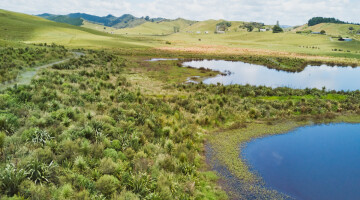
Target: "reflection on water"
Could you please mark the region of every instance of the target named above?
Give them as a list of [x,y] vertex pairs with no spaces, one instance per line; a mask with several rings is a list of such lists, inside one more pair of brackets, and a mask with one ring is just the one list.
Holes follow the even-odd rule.
[[241,62],[237,62],[217,60],[204,60],[202,61],[196,61],[184,62],[183,65],[198,68],[202,67],[223,72],[227,72],[230,71],[227,76],[218,76],[209,78],[203,81],[206,84],[212,84],[221,83],[225,85],[236,84],[247,84],[260,86],[261,85],[272,87],[289,87],[297,89],[312,88],[316,88],[320,89],[325,86],[326,89],[335,90],[351,90],[351,91],[360,89],[360,68],[344,67],[334,67],[325,65],[317,66],[308,66],[301,72],[296,73],[281,71],[274,69],[270,69],[264,66],[245,63]]
[[252,169],[260,175],[265,182],[266,186],[289,195],[297,199],[311,200],[332,199],[360,199],[360,192],[359,188],[360,182],[360,124],[332,124],[328,125],[311,126],[300,128],[288,134],[272,136],[254,140],[246,145],[242,150],[243,154],[242,157],[247,160]]
[[145,60],[148,61],[154,62],[158,61],[162,61],[175,60],[179,60],[176,58],[153,58],[149,60]]

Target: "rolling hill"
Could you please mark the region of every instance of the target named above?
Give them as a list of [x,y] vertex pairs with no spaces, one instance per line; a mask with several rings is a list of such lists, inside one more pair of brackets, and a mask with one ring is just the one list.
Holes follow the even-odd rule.
[[324,30],[325,31],[327,35],[333,36],[352,37],[359,38],[360,29],[360,25],[346,24],[325,23],[324,23],[321,23],[313,26],[309,26],[306,24],[297,28],[293,30],[294,32],[299,31],[304,31],[319,32],[322,30]]
[[[106,16],[102,17],[97,16],[84,13],[73,13],[66,15],[56,15],[45,13],[37,16],[57,22],[61,22],[66,23],[73,25],[81,26],[83,21],[83,20],[100,25],[116,28],[118,29],[123,28],[129,28],[134,27],[140,25],[149,21],[152,22],[156,22],[161,21],[166,19],[162,18],[143,18],[145,17],[138,18],[134,16],[129,14],[125,14],[119,17],[114,16],[110,14]],[[81,20],[81,23],[78,22]]]
[[54,15],[46,13],[42,14],[37,16],[53,21],[61,23],[66,23],[72,25],[79,26],[83,25],[83,22],[84,20],[80,18],[72,18],[68,16],[64,15]]
[[166,20],[159,22],[147,22],[135,27],[131,28],[120,29],[115,31],[116,34],[127,34],[140,35],[164,35],[173,34],[171,33],[182,31],[188,27],[189,27],[196,23],[195,21],[192,21],[179,18],[180,19],[172,20]]
[[58,23],[44,19],[40,17],[2,10],[0,10],[0,28],[1,26],[0,36],[1,44],[5,41],[21,41],[27,43],[55,43],[75,47],[134,47],[147,46],[146,42],[114,35],[91,29],[66,24],[62,23]]

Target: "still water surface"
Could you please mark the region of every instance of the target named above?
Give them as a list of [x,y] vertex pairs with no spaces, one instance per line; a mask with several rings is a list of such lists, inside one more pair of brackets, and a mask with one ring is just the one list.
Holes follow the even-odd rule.
[[275,88],[276,87],[289,87],[297,89],[314,88],[322,89],[325,85],[326,89],[335,90],[350,90],[352,91],[360,89],[360,67],[355,68],[349,67],[340,67],[336,66],[334,67],[325,65],[317,66],[308,66],[301,72],[296,73],[281,71],[274,69],[270,69],[264,66],[252,64],[236,61],[237,62],[218,60],[204,60],[200,61],[194,61],[184,62],[182,66],[188,66],[196,68],[202,67],[222,72],[231,73],[226,76],[219,75],[219,76],[209,78],[203,81],[206,84],[212,84],[221,83],[225,85],[236,84],[247,84],[259,86],[262,85]]
[[284,193],[297,199],[304,200],[356,199],[360,199],[360,124],[346,124],[319,125],[299,128],[287,134],[266,137],[254,140],[248,143],[242,150],[242,156],[248,163],[253,171],[263,178],[266,186]]

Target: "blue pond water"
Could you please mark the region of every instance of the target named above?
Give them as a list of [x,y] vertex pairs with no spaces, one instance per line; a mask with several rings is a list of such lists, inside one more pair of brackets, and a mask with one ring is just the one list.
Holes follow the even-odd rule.
[[356,199],[360,199],[360,124],[332,124],[330,125],[320,125],[304,127],[295,130],[287,134],[266,137],[254,140],[248,143],[242,150],[242,156],[248,163],[254,172],[261,176],[265,182],[265,186],[287,194],[296,199],[317,200],[347,199],[351,200]]
[[231,74],[226,76],[218,76],[209,78],[203,81],[206,84],[212,84],[221,83],[225,85],[234,84],[247,84],[259,86],[262,85],[275,88],[276,87],[289,87],[297,89],[312,88],[316,88],[321,89],[324,85],[326,89],[335,90],[352,90],[350,91],[358,90],[360,86],[360,67],[355,68],[349,67],[334,67],[325,65],[317,66],[307,66],[302,72],[296,73],[274,70],[276,69],[270,69],[264,66],[245,63],[243,62],[237,62],[217,60],[204,60],[200,61],[196,61],[184,62],[183,65],[198,68],[202,67],[222,72],[231,72]]

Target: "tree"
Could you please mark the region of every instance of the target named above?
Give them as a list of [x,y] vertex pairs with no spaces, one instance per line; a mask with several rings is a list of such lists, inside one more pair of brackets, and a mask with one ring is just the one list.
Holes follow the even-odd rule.
[[280,26],[276,25],[273,27],[273,33],[279,33],[283,32],[283,30]]
[[320,33],[324,35],[326,34],[326,31],[325,30],[321,30]]
[[248,25],[244,26],[246,27],[248,32],[252,32],[254,28],[252,25]]
[[339,20],[334,18],[328,18],[318,17],[314,17],[308,21],[308,25],[311,26],[313,26],[317,24],[324,23],[332,23],[341,24],[345,24],[345,22]]
[[352,27],[347,28],[351,31],[353,31],[355,29]]
[[149,15],[148,17],[147,15],[145,18],[146,21],[149,21],[150,19]]

